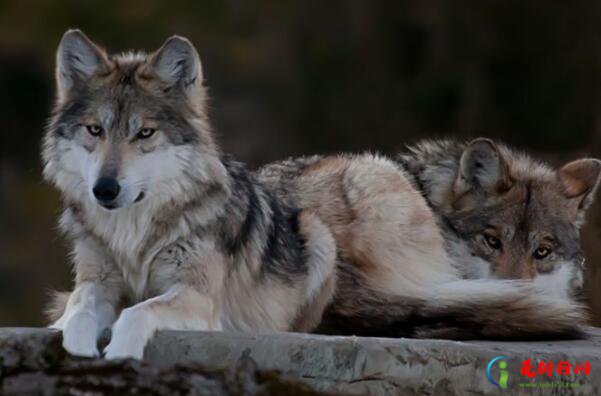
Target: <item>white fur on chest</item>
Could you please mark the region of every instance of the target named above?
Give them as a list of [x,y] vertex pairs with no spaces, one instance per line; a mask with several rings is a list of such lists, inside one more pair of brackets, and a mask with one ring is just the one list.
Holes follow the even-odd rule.
[[151,262],[158,249],[150,247],[147,252],[142,250],[146,247],[148,237],[152,230],[152,216],[149,212],[149,205],[138,205],[112,212],[104,210],[96,205],[91,205],[86,210],[86,221],[92,228],[93,232],[105,242],[114,261],[120,271],[125,282],[130,288],[137,299],[141,299],[146,293],[148,289],[149,270]]
[[[212,224],[223,212],[223,205],[218,196],[206,199],[202,206],[186,212],[179,213],[170,226],[157,230],[153,219],[160,208],[152,206],[152,201],[121,209],[110,213],[96,205],[86,208],[85,222],[91,227],[93,232],[104,241],[125,282],[133,292],[135,298],[139,300],[148,297],[149,290],[162,290],[164,285],[149,284],[152,278],[151,273],[159,252],[178,241],[182,242],[196,240],[212,239],[213,235],[195,235],[195,228]],[[198,243],[191,247],[191,253],[203,255],[206,249],[198,247]]]

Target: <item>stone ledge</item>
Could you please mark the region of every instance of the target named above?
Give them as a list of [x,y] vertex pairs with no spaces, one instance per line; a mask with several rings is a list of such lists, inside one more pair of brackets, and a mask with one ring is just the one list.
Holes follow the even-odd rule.
[[[278,370],[285,379],[301,380],[317,391],[338,392],[344,394],[438,394],[442,395],[485,394],[500,394],[501,390],[489,382],[486,376],[486,366],[493,357],[502,355],[507,357],[511,394],[548,394],[551,389],[518,389],[516,382],[529,382],[519,374],[521,362],[526,359],[558,362],[565,359],[576,364],[587,360],[591,365],[591,375],[536,377],[531,381],[562,381],[578,382],[581,387],[570,389],[555,389],[553,394],[578,394],[584,395],[601,394],[601,328],[587,331],[591,338],[584,340],[525,342],[473,341],[467,342],[431,340],[337,337],[290,333],[284,334],[256,335],[207,332],[180,332],[168,331],[159,333],[145,350],[145,366],[153,368],[139,373],[156,375],[174,367],[195,367],[200,364],[206,370],[241,370],[240,362],[247,359],[254,361],[260,371]],[[24,371],[30,374],[62,363],[65,357],[60,347],[60,334],[46,329],[7,329],[0,329],[0,368],[5,391],[12,373]],[[129,362],[122,370],[138,370],[136,363]],[[313,392],[308,388],[302,388],[307,392]]]

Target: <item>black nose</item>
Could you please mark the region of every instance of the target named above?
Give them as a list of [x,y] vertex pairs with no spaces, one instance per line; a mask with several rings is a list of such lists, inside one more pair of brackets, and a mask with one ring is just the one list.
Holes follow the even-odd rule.
[[120,186],[116,179],[106,177],[102,177],[98,179],[93,189],[94,196],[100,201],[105,202],[114,201],[112,200],[116,199],[120,191]]

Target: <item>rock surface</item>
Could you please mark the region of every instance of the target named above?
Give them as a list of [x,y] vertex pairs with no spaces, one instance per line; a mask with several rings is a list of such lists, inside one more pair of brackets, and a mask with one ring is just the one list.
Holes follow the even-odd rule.
[[[420,340],[321,336],[302,334],[251,335],[226,333],[160,332],[145,350],[145,362],[96,360],[71,358],[62,351],[60,333],[45,329],[6,329],[0,329],[0,394],[52,394],[52,390],[68,394],[88,391],[100,394],[111,394],[128,392],[142,394],[194,394],[305,395],[335,392],[342,394],[409,395],[428,394],[433,395],[498,394],[566,394],[588,395],[601,394],[601,329],[590,329],[586,340],[522,342]],[[508,378],[508,390],[498,388],[487,379],[486,368],[490,360],[497,356],[506,356]],[[520,374],[522,362],[530,358],[535,372],[539,361],[554,363],[552,375],[540,374],[531,379]],[[567,361],[573,364],[590,362],[590,374],[573,373],[561,375],[556,372],[557,363]],[[549,388],[522,388],[519,383],[556,383],[578,383],[577,387]],[[499,382],[500,370],[495,364],[491,371],[492,378]]]

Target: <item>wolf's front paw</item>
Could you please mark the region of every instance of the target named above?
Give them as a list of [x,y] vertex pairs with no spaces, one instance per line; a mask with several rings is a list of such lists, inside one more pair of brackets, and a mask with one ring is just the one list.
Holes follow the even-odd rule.
[[121,340],[111,341],[111,342],[104,350],[104,357],[107,359],[114,359],[131,358],[139,360],[142,360],[144,351],[145,344],[137,341],[122,342]]
[[104,350],[104,358],[109,359],[132,358],[140,360],[143,358],[144,350],[147,341],[149,337],[146,333],[146,327],[144,324],[143,318],[134,311],[130,311],[126,309],[122,313],[120,317],[114,325],[112,331],[112,337],[110,342]]
[[94,315],[90,313],[82,312],[73,315],[67,322],[63,332],[63,347],[72,355],[87,357],[97,357],[99,354],[96,344],[96,319]]

